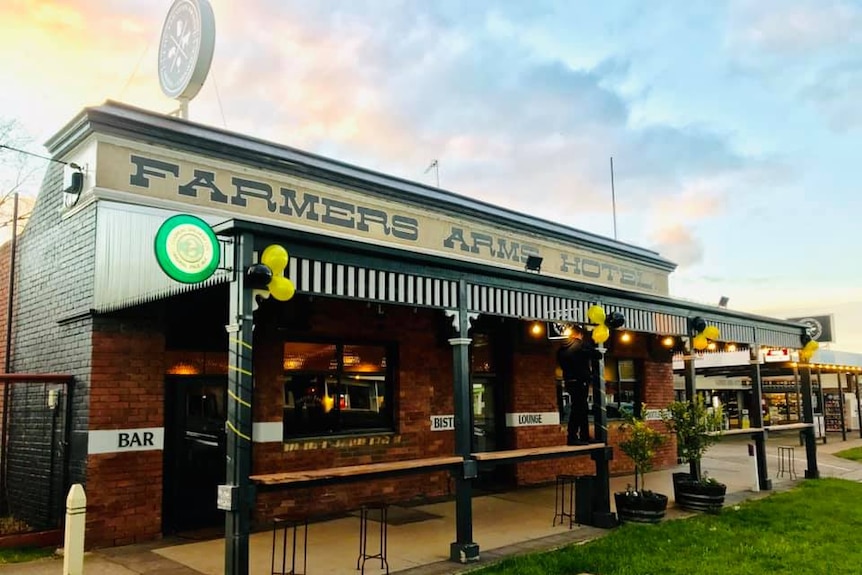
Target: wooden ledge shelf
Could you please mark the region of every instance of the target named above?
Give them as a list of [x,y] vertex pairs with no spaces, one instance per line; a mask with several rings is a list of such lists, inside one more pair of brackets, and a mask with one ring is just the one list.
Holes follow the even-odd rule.
[[464,458],[457,456],[440,457],[395,461],[311,470],[252,475],[249,480],[262,487],[285,486],[308,487],[306,486],[340,483],[372,477],[381,478],[413,473],[427,472],[450,469],[455,469],[463,464]]
[[720,432],[709,432],[709,435],[716,436],[737,435],[754,434],[758,434],[763,432],[765,428],[753,427],[742,429],[734,429],[724,430]]
[[810,428],[814,426],[813,423],[793,423],[789,424],[780,424],[776,425],[766,426],[765,429],[769,431],[797,430]]
[[582,445],[564,445],[517,449],[488,452],[481,452],[470,454],[478,463],[509,463],[554,458],[586,454],[605,450],[607,446],[602,442]]

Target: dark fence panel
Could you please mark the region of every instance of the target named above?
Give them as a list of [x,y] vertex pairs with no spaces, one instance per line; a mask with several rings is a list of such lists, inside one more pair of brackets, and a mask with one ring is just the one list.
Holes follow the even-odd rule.
[[68,427],[73,386],[70,376],[13,374],[0,376],[2,391],[0,402],[0,437],[2,441],[0,452],[0,509],[5,518],[6,530],[20,530],[24,524],[32,530],[54,529],[62,525],[68,481]]

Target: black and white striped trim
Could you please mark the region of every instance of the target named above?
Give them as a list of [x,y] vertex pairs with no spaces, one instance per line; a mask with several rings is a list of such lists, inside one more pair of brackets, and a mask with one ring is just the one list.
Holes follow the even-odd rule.
[[288,273],[300,293],[331,296],[374,301],[442,308],[458,307],[458,281],[426,277],[390,271],[377,270],[356,266],[324,262],[302,258],[291,257]]

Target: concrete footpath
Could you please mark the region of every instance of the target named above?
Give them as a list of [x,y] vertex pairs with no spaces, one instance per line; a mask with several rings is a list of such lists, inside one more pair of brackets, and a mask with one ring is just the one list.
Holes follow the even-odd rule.
[[[555,548],[571,543],[600,537],[609,531],[584,526],[552,525],[555,489],[551,486],[478,496],[474,500],[474,539],[481,547],[482,566],[504,557],[528,552]],[[391,572],[403,575],[449,575],[475,569],[476,565],[465,566],[447,561],[448,546],[455,533],[453,501],[408,508],[395,507],[390,511],[388,560]],[[86,554],[84,575],[219,575],[224,573],[224,539],[189,540],[171,537],[156,542],[94,551]],[[355,573],[359,519],[354,514],[337,518],[310,524],[308,540],[308,572],[318,574]],[[749,499],[768,496],[771,492],[754,492],[753,458],[748,455],[748,439],[743,436],[728,436],[711,448],[702,461],[702,467],[712,476],[728,485],[727,506]],[[770,434],[767,449],[769,474],[773,481],[773,492],[790,489],[803,478],[806,464],[804,447],[800,446],[798,433]],[[834,452],[862,445],[858,432],[847,433],[847,441],[841,441],[841,434],[830,434],[827,444],[818,443],[818,468],[822,477],[836,477],[862,482],[862,464],[835,457]],[[272,534],[267,531],[252,534],[250,538],[250,575],[271,574]],[[62,575],[62,559],[44,559],[21,564],[0,565],[1,575]],[[646,486],[658,492],[672,493],[671,473],[687,467],[678,467],[648,474]],[[787,473],[778,476],[778,445],[794,447],[796,476]],[[611,491],[620,491],[633,481],[633,476],[620,476],[611,479]],[[368,560],[364,572],[371,574],[383,573],[379,561]],[[671,505],[668,511],[668,519],[692,515]]]

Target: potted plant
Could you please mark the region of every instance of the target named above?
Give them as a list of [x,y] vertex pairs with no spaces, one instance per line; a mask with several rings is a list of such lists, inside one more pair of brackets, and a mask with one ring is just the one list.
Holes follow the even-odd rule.
[[633,490],[630,484],[625,491],[614,493],[617,512],[619,519],[625,522],[657,523],[664,517],[668,500],[666,495],[647,490],[645,486],[645,475],[652,467],[657,449],[665,442],[666,438],[662,433],[652,428],[644,419],[645,406],[641,408],[641,415],[627,413],[624,422],[620,427],[620,431],[624,438],[619,442],[620,450],[633,461],[635,468],[635,484]]
[[722,424],[722,415],[720,407],[708,408],[703,397],[698,395],[691,401],[678,401],[671,403],[661,417],[668,429],[677,436],[677,451],[681,460],[689,463],[689,472],[673,473],[674,498],[678,506],[690,510],[716,512],[723,506],[727,486],[701,471],[701,460],[708,448],[720,439]]

